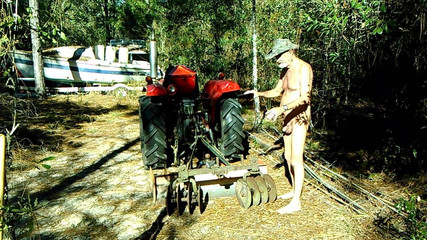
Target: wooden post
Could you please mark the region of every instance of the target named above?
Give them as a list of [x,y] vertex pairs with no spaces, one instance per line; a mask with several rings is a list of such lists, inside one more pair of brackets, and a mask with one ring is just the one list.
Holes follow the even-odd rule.
[[[4,193],[5,183],[5,158],[6,150],[5,152],[6,146],[6,139],[4,135],[2,134],[0,134],[0,207],[3,208]],[[1,211],[0,209],[0,216],[2,220],[2,222],[4,222],[3,213],[2,209]],[[3,240],[3,231],[1,230],[0,236],[0,240]],[[0,225],[1,228],[3,228],[3,225]]]

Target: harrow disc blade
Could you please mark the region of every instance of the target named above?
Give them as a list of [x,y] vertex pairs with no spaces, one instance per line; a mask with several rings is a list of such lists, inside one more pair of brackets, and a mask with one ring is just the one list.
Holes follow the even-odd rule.
[[274,202],[276,200],[277,196],[277,191],[275,183],[273,179],[270,175],[264,173],[263,178],[264,179],[268,190],[269,198],[269,202]]
[[192,187],[191,183],[188,183],[187,186],[186,190],[187,194],[187,195],[186,199],[188,208],[190,215],[192,212],[192,202],[191,204],[192,196]]
[[259,175],[255,177],[256,184],[257,183],[261,198],[261,203],[267,203],[269,200],[269,194],[267,186],[265,180]]
[[176,197],[175,195],[176,199],[176,204],[178,215],[181,215],[183,213],[182,204],[182,199],[181,201],[182,194],[182,190],[180,184],[177,184],[176,189]]
[[200,214],[202,214],[204,210],[203,207],[204,209],[203,200],[203,191],[200,185],[198,186],[197,187],[197,202]]
[[250,188],[247,183],[247,182],[242,179],[238,179],[240,180],[237,180],[235,189],[237,198],[239,203],[242,207],[247,209],[248,208],[251,206],[252,202],[252,193]]
[[254,178],[252,177],[246,177],[246,181],[251,191],[252,195],[252,205],[256,206],[260,204],[261,200],[261,195],[257,184]]

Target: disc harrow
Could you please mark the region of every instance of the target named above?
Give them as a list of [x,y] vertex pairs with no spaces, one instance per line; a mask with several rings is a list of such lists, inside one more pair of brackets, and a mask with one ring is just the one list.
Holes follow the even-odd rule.
[[157,175],[152,172],[150,178],[153,182],[153,200],[156,201],[156,197],[162,195],[158,193],[158,184],[161,179],[167,179],[166,206],[168,215],[172,214],[176,211],[180,216],[187,209],[190,214],[194,213],[194,208],[198,207],[200,215],[205,209],[209,199],[220,197],[229,197],[236,196],[240,206],[246,209],[257,205],[275,201],[277,197],[277,193],[276,186],[271,176],[267,174],[267,167],[263,164],[253,162],[249,165],[233,166],[235,165],[219,166],[213,166],[212,168],[190,169],[184,165],[179,167],[173,171]]
[[274,202],[277,197],[277,190],[275,184],[270,175],[261,173],[260,175],[252,176],[254,175],[245,176],[241,179],[236,182],[236,194],[239,204],[244,208],[248,208],[252,206],[256,206],[262,203]]

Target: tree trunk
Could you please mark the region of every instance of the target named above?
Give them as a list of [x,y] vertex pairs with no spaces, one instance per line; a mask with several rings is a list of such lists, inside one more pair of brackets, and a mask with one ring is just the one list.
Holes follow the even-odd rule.
[[[252,27],[253,33],[252,37],[253,47],[253,81],[254,89],[258,91],[257,82],[257,49],[256,42],[257,38],[256,27],[256,0],[253,0],[252,3],[253,4],[252,9]],[[257,120],[260,119],[260,107],[259,98],[258,96],[254,96],[255,109],[256,117]]]
[[108,4],[109,6],[109,0],[104,0],[104,11],[105,17],[104,21],[106,34],[106,44],[108,44],[111,39],[111,29],[109,21],[110,16],[109,15],[109,9]]
[[32,45],[33,63],[34,67],[35,87],[35,91],[37,95],[42,98],[46,98],[46,93],[44,75],[44,68],[42,56],[42,50],[41,43],[39,35],[39,14],[38,16],[39,7],[38,0],[29,0],[29,6],[31,10],[32,15],[30,21],[31,35]]

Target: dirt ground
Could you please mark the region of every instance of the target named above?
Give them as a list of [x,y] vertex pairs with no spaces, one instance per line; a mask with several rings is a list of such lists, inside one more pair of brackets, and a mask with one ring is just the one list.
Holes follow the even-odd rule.
[[[348,206],[337,201],[309,181],[305,182],[302,200],[303,210],[289,215],[279,215],[276,210],[287,204],[288,200],[281,200],[245,209],[241,207],[235,197],[212,199],[202,214],[196,209],[192,215],[187,210],[180,216],[175,212],[172,216],[167,215],[163,198],[153,204],[148,172],[144,170],[140,150],[137,102],[137,96],[119,97],[112,95],[89,94],[55,96],[29,107],[31,117],[17,119],[20,124],[15,134],[20,140],[13,143],[17,148],[13,151],[10,169],[7,175],[10,203],[19,200],[27,203],[27,208],[31,209],[28,214],[17,220],[16,237],[20,239],[236,239],[385,239],[390,238],[375,224],[379,212],[386,211],[383,206],[363,196],[356,196],[355,200],[368,211],[358,214]],[[272,168],[278,161],[270,155],[259,156],[258,145],[252,142],[249,158],[253,157],[260,158],[267,164],[269,173],[276,182],[279,194],[289,191],[291,187],[283,174],[283,167]],[[250,123],[250,112],[246,112],[245,117]],[[384,184],[375,191],[385,191]]]

